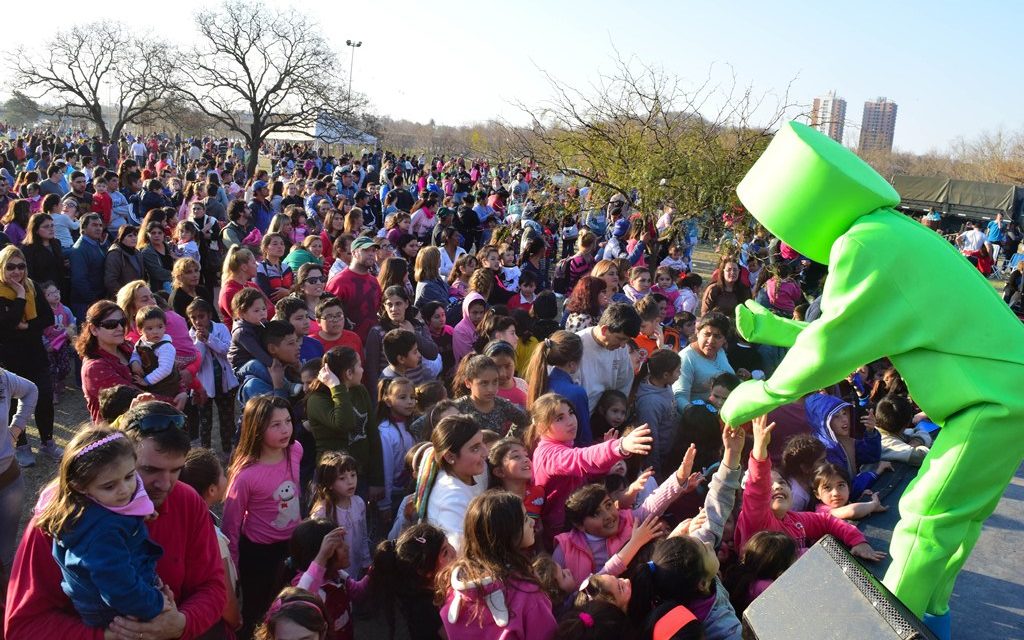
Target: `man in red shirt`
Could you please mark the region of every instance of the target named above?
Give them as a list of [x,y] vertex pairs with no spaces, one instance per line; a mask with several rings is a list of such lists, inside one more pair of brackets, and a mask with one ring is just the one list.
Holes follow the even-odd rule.
[[224,570],[212,520],[205,503],[192,488],[177,481],[191,442],[183,428],[184,416],[169,404],[151,401],[134,406],[119,419],[119,425],[136,444],[137,470],[159,516],[146,523],[151,539],[162,547],[163,555],[156,565],[157,574],[174,594],[174,607],[145,623],[118,616],[108,629],[86,627],[61,588],[62,574],[52,555],[53,540],[35,526],[35,517],[29,522],[19,546],[12,566],[5,611],[4,632],[6,638],[26,638],[37,637],[98,640],[109,638],[132,640],[139,638],[192,640],[220,627],[226,600]]
[[370,271],[376,263],[376,254],[378,247],[372,237],[360,236],[351,243],[352,263],[340,273],[331,278],[326,287],[327,291],[342,301],[347,316],[353,324],[353,330],[364,344],[369,330],[377,323],[382,297],[382,290],[377,280]]

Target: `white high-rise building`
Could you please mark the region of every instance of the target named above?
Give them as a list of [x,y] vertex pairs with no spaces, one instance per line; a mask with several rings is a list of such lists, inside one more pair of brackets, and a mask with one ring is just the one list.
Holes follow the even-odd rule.
[[842,143],[846,113],[846,101],[842,98],[836,96],[834,91],[830,91],[824,96],[814,98],[810,121],[810,126],[822,132],[838,142]]

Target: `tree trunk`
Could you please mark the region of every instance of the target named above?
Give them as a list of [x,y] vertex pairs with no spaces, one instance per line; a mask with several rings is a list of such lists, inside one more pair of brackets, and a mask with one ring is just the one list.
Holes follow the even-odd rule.
[[261,127],[257,128],[255,121],[251,129],[251,133],[247,141],[249,149],[246,165],[247,178],[254,176],[258,164],[259,156],[259,150],[262,144],[264,137]]

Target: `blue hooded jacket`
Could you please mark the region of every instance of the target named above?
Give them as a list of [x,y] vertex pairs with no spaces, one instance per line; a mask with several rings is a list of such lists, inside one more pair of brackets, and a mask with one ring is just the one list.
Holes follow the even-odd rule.
[[87,625],[106,628],[117,615],[134,616],[146,622],[161,613],[164,603],[163,596],[157,586],[156,562],[162,555],[162,548],[150,539],[143,517],[120,515],[96,504],[88,504],[77,522],[54,542],[52,552],[63,574],[62,587]]
[[850,493],[851,501],[856,501],[864,490],[868,489],[879,476],[873,472],[856,473],[860,465],[879,462],[881,454],[881,437],[876,429],[855,442],[855,450],[856,460],[849,460],[847,454],[830,425],[831,420],[839,412],[853,406],[834,396],[821,394],[811,394],[805,398],[805,409],[808,423],[811,427],[815,436],[825,445],[827,461],[847,470],[853,480]]

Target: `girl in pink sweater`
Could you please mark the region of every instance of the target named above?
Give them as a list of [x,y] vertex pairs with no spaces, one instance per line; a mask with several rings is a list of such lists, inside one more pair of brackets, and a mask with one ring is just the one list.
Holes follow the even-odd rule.
[[244,408],[240,438],[229,471],[229,484],[223,512],[222,529],[228,540],[232,557],[238,567],[242,596],[243,638],[247,636],[263,616],[274,597],[278,585],[275,578],[281,571],[288,553],[288,541],[301,520],[299,466],[302,454],[302,445],[294,441],[291,417],[287,401],[277,396],[263,395],[249,399]]
[[735,546],[741,549],[750,537],[760,531],[782,531],[795,540],[800,554],[825,534],[831,534],[849,547],[852,555],[870,561],[880,561],[887,554],[873,549],[857,528],[828,514],[809,512],[791,512],[792,499],[789,484],[778,472],[773,472],[768,452],[768,446],[775,423],[768,423],[766,415],[753,420],[754,441],[749,462],[749,475],[744,493],[742,507],[735,529]]
[[455,562],[443,572],[438,584],[447,584],[445,603],[440,612],[448,640],[552,640],[557,627],[551,608],[551,601],[533,573],[526,551],[534,544],[534,528],[520,496],[504,491],[490,491],[474,498],[470,503],[465,519],[464,549]]
[[554,536],[565,531],[565,502],[574,491],[585,484],[588,475],[603,475],[608,473],[614,464],[632,454],[645,455],[650,451],[652,438],[648,425],[643,425],[621,439],[614,430],[608,433],[603,442],[584,448],[574,448],[577,420],[572,404],[564,397],[554,393],[547,393],[536,400],[531,411],[532,423],[526,434],[527,448],[533,450],[534,483],[545,487],[545,502],[541,517],[544,529],[545,545],[550,549]]

